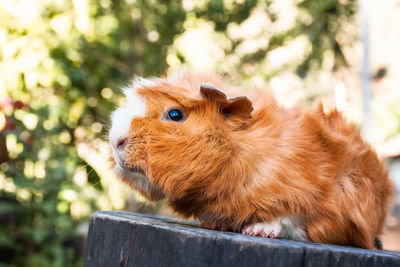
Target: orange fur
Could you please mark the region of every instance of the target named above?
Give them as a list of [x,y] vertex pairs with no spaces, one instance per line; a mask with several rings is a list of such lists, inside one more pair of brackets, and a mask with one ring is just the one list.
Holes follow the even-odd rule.
[[[264,221],[270,221],[282,216],[296,216],[302,220],[309,240],[316,242],[355,246],[371,249],[375,238],[380,234],[392,192],[392,186],[385,169],[370,146],[363,141],[355,127],[347,123],[338,111],[324,112],[321,105],[314,110],[307,112],[299,108],[285,109],[279,106],[271,95],[257,89],[250,99],[254,108],[249,119],[235,112],[227,115],[221,114],[221,100],[202,97],[199,90],[201,82],[211,84],[227,93],[229,99],[238,95],[216,77],[186,73],[171,81],[166,78],[158,80],[156,86],[140,87],[137,92],[146,100],[146,115],[132,120],[128,137],[128,144],[124,149],[125,165],[142,169],[152,185],[163,191],[173,209],[185,216],[194,216],[203,220],[213,220],[239,232],[245,224]],[[171,107],[179,107],[186,111],[188,118],[183,122],[166,121],[161,119],[165,111]],[[136,187],[149,198],[154,199],[152,195]]]

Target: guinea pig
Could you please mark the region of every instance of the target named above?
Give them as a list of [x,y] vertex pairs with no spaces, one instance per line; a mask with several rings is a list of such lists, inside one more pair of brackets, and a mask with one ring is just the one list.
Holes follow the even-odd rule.
[[323,243],[353,246],[370,249],[374,248],[374,240],[381,233],[392,192],[392,185],[385,168],[369,145],[363,141],[355,126],[348,123],[337,110],[326,112],[321,104],[313,110],[306,111],[298,107],[286,109],[277,104],[273,96],[261,90],[254,90],[251,96],[247,96],[217,77],[190,73],[181,73],[162,78],[138,78],[124,90],[126,97],[126,105],[115,110],[111,115],[112,125],[109,135],[112,151],[113,167],[117,176],[152,201],[166,198],[173,210],[184,216],[197,218],[208,228],[240,232],[246,235],[309,241]]

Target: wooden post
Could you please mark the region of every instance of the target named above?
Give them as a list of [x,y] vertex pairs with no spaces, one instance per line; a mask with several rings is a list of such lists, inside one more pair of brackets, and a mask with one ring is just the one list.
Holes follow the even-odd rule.
[[290,241],[247,236],[235,233],[208,230],[200,228],[198,223],[151,215],[145,215],[123,212],[101,212],[93,213],[91,218],[86,250],[85,267],[118,266],[138,266],[142,267],[151,266],[225,266],[229,267],[242,266],[271,266],[275,267],[284,266],[347,266],[351,267],[382,266],[400,266],[400,253],[385,251],[380,251],[303,242]]

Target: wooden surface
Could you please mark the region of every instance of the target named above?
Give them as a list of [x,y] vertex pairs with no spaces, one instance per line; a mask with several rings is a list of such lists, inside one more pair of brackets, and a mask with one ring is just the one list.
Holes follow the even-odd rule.
[[184,221],[165,217],[122,212],[105,212],[101,211],[93,214],[91,218],[86,248],[85,267],[116,266],[226,266],[232,267],[237,266],[349,266],[400,266],[400,253],[388,251],[364,250],[364,249],[286,240],[279,240],[246,236],[240,234],[202,229],[196,222]]

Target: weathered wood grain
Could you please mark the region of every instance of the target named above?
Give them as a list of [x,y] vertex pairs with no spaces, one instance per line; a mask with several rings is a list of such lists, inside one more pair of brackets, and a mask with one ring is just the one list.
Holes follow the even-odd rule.
[[387,251],[367,250],[356,248],[336,246],[286,240],[279,240],[246,236],[240,234],[202,229],[196,222],[184,221],[159,216],[138,214],[123,212],[107,212],[101,211],[94,213],[91,217],[86,249],[85,262],[85,267],[120,266],[224,266],[230,267],[241,266],[346,266],[356,267],[377,266],[400,266],[400,253]]

